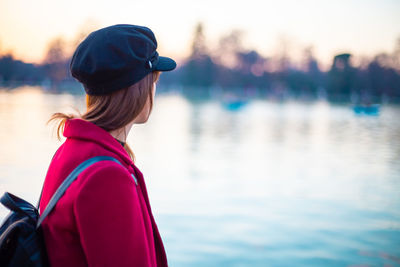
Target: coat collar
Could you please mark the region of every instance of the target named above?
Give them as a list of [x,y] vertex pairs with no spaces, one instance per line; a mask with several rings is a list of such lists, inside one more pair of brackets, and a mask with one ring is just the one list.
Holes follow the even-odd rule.
[[102,128],[92,123],[79,118],[74,118],[66,121],[63,134],[67,138],[75,138],[94,142],[115,153],[129,166],[133,166],[134,165],[128,154],[118,141],[108,132]]

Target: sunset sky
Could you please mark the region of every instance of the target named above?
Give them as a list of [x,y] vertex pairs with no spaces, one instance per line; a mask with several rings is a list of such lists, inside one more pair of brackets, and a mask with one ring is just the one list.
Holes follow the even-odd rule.
[[379,52],[391,52],[394,48],[396,39],[400,38],[400,0],[283,0],[279,1],[259,0],[236,1],[220,0],[187,1],[175,0],[155,0],[151,1],[137,0],[88,1],[80,0],[0,0],[0,53],[12,52],[16,58],[31,62],[39,63],[43,60],[49,41],[60,36],[72,43],[83,28],[93,29],[114,24],[125,23],[149,26],[154,31],[158,40],[160,53],[175,57],[178,62],[188,55],[195,25],[199,22],[203,22],[206,39],[211,46],[216,44],[220,36],[228,34],[233,29],[243,30],[245,48],[254,48],[266,56],[272,56],[280,45],[279,40],[285,39],[290,41],[292,51],[312,44],[316,57],[324,62],[329,62],[335,53],[348,52],[358,55],[370,56]]

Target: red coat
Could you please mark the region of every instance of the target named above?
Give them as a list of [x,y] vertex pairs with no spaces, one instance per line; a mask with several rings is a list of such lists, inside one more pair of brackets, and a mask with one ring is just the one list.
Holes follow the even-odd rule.
[[[39,210],[43,212],[51,197],[61,183],[75,167],[87,159],[100,155],[116,157],[125,167],[110,161],[96,163],[81,173],[60,199],[54,209],[43,222],[42,227],[51,266],[119,266],[167,266],[167,260],[162,241],[151,211],[143,175],[133,163],[124,149],[108,132],[93,124],[80,119],[72,119],[67,121],[63,134],[67,138],[56,153],[51,163],[45,181]],[[136,184],[132,174],[137,178],[138,186]]]

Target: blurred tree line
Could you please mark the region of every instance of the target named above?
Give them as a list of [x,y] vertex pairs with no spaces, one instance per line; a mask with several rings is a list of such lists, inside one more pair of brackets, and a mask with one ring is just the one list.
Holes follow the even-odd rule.
[[5,85],[11,85],[15,83],[37,84],[46,81],[52,82],[56,85],[68,77],[68,63],[69,59],[65,56],[65,46],[64,42],[60,37],[50,42],[45,61],[41,64],[32,64],[23,62],[14,58],[11,52],[0,57],[0,82]]
[[[282,99],[290,97],[311,99],[326,98],[331,101],[351,101],[357,103],[390,102],[400,102],[400,39],[398,40],[392,53],[381,53],[369,59],[364,59],[357,67],[353,66],[351,54],[339,54],[333,58],[331,68],[327,71],[322,71],[314,55],[311,47],[304,49],[301,65],[297,66],[292,62],[284,46],[278,55],[271,57],[266,57],[254,50],[244,49],[242,42],[242,31],[234,30],[227,35],[220,38],[217,47],[212,50],[208,48],[204,32],[203,26],[200,22],[195,28],[190,55],[178,66],[177,70],[163,76],[160,82],[167,87],[181,86],[195,92],[202,92],[217,88],[221,91],[233,92],[249,95],[255,94]],[[50,42],[44,62],[36,65],[27,63],[14,59],[11,54],[0,55],[0,85],[11,86],[22,83],[31,84],[48,85],[52,88],[58,88],[61,84],[74,81],[69,73],[69,66],[70,54],[65,41],[61,37]],[[74,48],[86,36],[87,32],[81,33],[74,43]]]

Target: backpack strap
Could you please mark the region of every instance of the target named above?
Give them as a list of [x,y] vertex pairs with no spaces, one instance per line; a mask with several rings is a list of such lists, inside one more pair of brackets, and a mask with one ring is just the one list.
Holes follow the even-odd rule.
[[123,166],[118,160],[112,157],[106,156],[96,156],[85,161],[75,168],[69,175],[62,183],[53,195],[39,219],[37,223],[37,227],[38,229],[43,221],[52,210],[56,204],[59,199],[60,199],[72,182],[76,179],[78,175],[88,167],[97,162],[106,160],[111,161],[113,161]]

